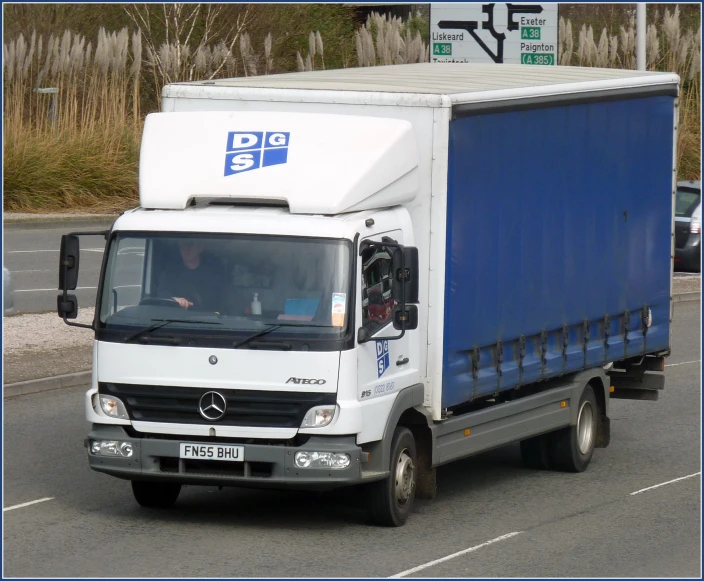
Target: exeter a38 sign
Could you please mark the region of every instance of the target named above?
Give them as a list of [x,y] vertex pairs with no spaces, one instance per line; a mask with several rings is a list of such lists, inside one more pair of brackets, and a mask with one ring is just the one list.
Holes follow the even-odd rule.
[[431,4],[430,25],[430,40],[431,62],[501,63],[539,65],[555,65],[557,61],[558,4],[512,3],[457,3],[453,4]]

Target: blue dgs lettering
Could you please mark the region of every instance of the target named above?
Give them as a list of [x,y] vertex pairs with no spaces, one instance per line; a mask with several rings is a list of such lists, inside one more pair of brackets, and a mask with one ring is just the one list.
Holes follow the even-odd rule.
[[377,365],[378,377],[380,378],[388,368],[390,364],[389,345],[387,340],[380,341],[376,341],[376,347]]
[[288,148],[290,136],[290,132],[229,132],[227,137],[224,176],[228,176],[264,167],[283,164],[287,163]]
[[252,168],[256,164],[257,168],[260,164],[260,160],[261,152],[257,151],[250,153],[228,154],[226,157],[226,164],[229,168],[231,173],[235,173],[245,171]]
[[250,133],[238,132],[230,132],[228,135],[227,150],[228,152],[245,149],[251,149],[255,148],[262,143],[263,132],[254,132]]

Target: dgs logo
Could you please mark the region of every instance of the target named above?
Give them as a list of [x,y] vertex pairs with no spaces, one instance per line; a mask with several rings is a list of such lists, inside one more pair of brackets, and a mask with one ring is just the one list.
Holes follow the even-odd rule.
[[286,132],[228,132],[225,161],[224,176],[228,176],[263,167],[283,164],[287,163],[287,157],[290,133]]
[[378,378],[380,378],[389,367],[390,363],[389,347],[388,340],[383,340],[379,341],[376,341],[376,348],[377,366]]

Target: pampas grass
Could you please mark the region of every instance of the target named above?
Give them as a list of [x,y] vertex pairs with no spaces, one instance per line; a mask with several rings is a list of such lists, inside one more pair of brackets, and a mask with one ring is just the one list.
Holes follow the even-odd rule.
[[[359,67],[369,66],[429,62],[429,47],[423,42],[420,32],[412,32],[413,21],[405,22],[401,19],[396,17],[389,17],[373,12],[368,16],[366,23],[355,33],[355,44]],[[419,18],[418,14],[415,18]]]
[[[141,71],[141,38],[139,33],[133,34],[131,42],[126,28],[116,32],[108,32],[101,28],[98,33],[94,52],[92,42],[67,30],[60,36],[51,36],[47,41],[33,32],[28,42],[21,34],[3,45],[4,89],[4,209],[9,210],[38,210],[101,206],[132,205],[137,198],[137,159],[142,122],[139,107],[139,86]],[[36,89],[49,89],[55,92],[40,92]]]
[[[222,41],[192,47],[168,37],[159,47],[148,43],[140,29],[111,31],[100,28],[96,37],[90,39],[67,30],[47,38],[32,32],[3,42],[4,110],[4,209],[20,210],[124,208],[135,205],[137,198],[138,153],[144,112],[139,105],[145,94],[158,94],[167,82],[275,73],[274,48],[281,45],[282,37],[252,37],[243,29],[229,45]],[[646,29],[647,69],[676,72],[682,78],[678,135],[678,178],[700,178],[701,148],[701,30],[683,30],[678,6],[659,15]],[[417,14],[407,21],[372,13],[352,37],[347,37],[342,44],[354,42],[355,65],[361,67],[429,61],[429,50],[419,31],[426,25]],[[616,30],[595,30],[586,24],[574,29],[569,19],[559,18],[558,64],[635,69],[635,22],[632,18]],[[326,69],[324,35],[315,29],[301,38],[300,50],[295,53],[295,65],[283,55],[277,55],[279,68],[286,62],[302,71]],[[36,88],[55,88],[57,93],[37,93]]]

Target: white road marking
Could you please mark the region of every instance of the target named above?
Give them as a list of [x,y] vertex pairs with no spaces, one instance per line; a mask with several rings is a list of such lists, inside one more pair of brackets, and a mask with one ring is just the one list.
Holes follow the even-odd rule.
[[517,532],[512,532],[498,537],[473,547],[460,551],[439,559],[431,561],[413,568],[394,575],[388,578],[399,578],[404,577],[440,563],[447,561],[490,545],[515,536],[521,534],[522,530]]
[[692,360],[694,361],[689,361],[672,364],[668,364],[664,366],[666,367],[669,367],[682,365],[689,364],[698,363],[702,360]]
[[701,471],[696,473],[692,474],[665,482],[652,486],[630,493],[630,495],[635,495],[657,488],[673,483],[694,477],[700,475],[701,475]]
[[54,497],[48,497],[40,499],[20,504],[4,508],[3,511],[4,512],[25,507],[39,503],[45,502],[54,499]]
[[[60,289],[54,288],[50,288],[46,289],[23,289],[15,290],[14,293],[29,292],[46,292],[50,291],[61,292]],[[78,287],[74,290],[93,290],[97,289],[97,287]]]
[[46,252],[59,252],[59,249],[46,249],[42,250],[21,250],[9,251],[5,252],[8,254],[21,253],[25,253]]
[[[59,248],[54,249],[50,249],[28,250],[21,250],[7,251],[6,254],[23,253],[27,253],[50,252],[59,252]],[[104,252],[104,248],[82,248],[81,251],[96,252]]]
[[27,273],[36,272],[53,272],[56,270],[54,269],[36,269],[34,270],[15,270],[11,271],[11,274]]

